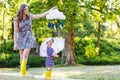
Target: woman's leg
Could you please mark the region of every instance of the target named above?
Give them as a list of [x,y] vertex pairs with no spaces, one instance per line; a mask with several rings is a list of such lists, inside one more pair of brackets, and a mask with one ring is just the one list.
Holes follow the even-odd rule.
[[24,48],[23,55],[23,60],[28,60],[28,57],[31,49],[30,48],[26,48],[25,50]]
[[30,48],[26,48],[25,50],[24,48],[22,60],[21,67],[20,71],[22,76],[26,76],[26,68],[28,57],[30,52]]
[[20,51],[19,49],[20,57],[20,65],[23,59],[23,52],[24,50],[22,48]]

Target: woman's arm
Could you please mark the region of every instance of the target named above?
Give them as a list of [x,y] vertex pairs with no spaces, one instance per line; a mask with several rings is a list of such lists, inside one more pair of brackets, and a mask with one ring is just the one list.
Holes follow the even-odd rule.
[[41,14],[32,15],[32,19],[35,19],[42,18],[49,14],[49,11],[47,11]]
[[18,29],[18,23],[16,22],[14,22],[14,50],[17,50],[17,43],[18,39],[17,41]]
[[56,5],[55,7],[53,7],[47,11],[41,14],[33,15],[32,14],[32,19],[36,19],[46,17],[44,16],[48,15],[51,10],[57,9]]

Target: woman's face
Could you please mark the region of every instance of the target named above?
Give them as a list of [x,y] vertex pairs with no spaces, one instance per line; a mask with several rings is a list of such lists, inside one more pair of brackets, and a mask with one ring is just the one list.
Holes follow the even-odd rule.
[[28,14],[28,9],[27,5],[24,9],[24,13],[25,15]]

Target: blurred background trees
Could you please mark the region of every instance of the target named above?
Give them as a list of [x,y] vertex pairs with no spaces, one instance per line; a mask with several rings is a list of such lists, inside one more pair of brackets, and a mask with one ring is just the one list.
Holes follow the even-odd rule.
[[[65,49],[61,52],[62,56],[61,59],[57,60],[56,59],[56,63],[61,63],[66,65],[79,63],[82,64],[120,64],[120,59],[118,58],[120,55],[120,45],[119,47],[120,41],[120,16],[119,18],[120,10],[120,4],[119,0],[41,0],[43,1],[35,0],[1,0],[0,3],[0,54],[10,54],[14,53],[12,49],[13,47],[13,22],[17,12],[20,5],[24,3],[28,5],[30,14],[39,14],[49,9],[54,6],[58,6],[58,9],[63,12],[66,16],[66,20],[64,20],[64,22],[65,26],[64,26],[62,31],[61,32],[61,37],[65,38]],[[32,24],[33,32],[38,43],[40,45],[42,41],[44,41],[46,37],[47,38],[53,36],[53,35],[56,31],[52,28],[52,29],[47,27],[48,22],[45,17],[41,19],[39,19],[33,20]],[[36,52],[32,52],[33,55]],[[109,60],[109,57],[111,57],[111,60]]]

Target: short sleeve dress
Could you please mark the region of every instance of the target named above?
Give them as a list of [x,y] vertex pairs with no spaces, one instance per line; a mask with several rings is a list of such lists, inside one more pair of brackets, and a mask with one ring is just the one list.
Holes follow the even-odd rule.
[[[27,21],[26,16],[20,23],[19,21],[18,28],[18,35],[17,33],[18,42],[17,40],[18,49],[32,48],[35,48],[36,46],[36,42],[34,38],[34,36],[32,32],[32,24],[31,26],[32,22],[32,16],[30,13],[30,19],[28,20]],[[15,18],[14,21],[17,22],[18,22],[18,18]]]
[[48,57],[46,59],[46,66],[48,66],[53,67],[54,65],[54,57],[52,55],[54,52],[53,48],[52,48],[49,46],[47,46],[47,55]]

